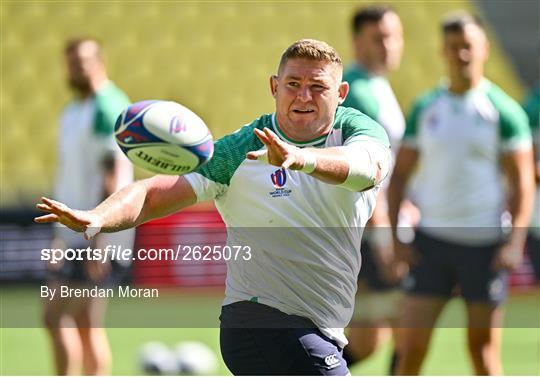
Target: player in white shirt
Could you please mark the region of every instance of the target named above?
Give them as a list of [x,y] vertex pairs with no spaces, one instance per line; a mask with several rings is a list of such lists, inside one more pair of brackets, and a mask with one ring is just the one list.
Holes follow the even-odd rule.
[[250,260],[229,260],[225,296],[221,316],[221,350],[226,364],[234,374],[283,374],[344,375],[349,373],[341,353],[347,342],[343,330],[351,318],[360,260],[359,244],[363,227],[371,216],[380,184],[389,170],[390,158],[388,139],[382,127],[368,117],[353,109],[338,107],[347,95],[348,85],[342,81],[342,63],[336,51],[325,43],[313,40],[300,40],[291,45],[282,56],[277,74],[270,78],[271,91],[276,103],[276,112],[262,117],[216,142],[214,156],[208,164],[186,176],[158,176],[130,185],[90,211],[73,210],[61,203],[45,198],[37,207],[49,213],[35,220],[39,222],[61,222],[80,232],[95,228],[108,232],[129,228],[154,218],[172,213],[198,201],[214,199],[229,230],[228,244],[251,246]]
[[[386,75],[399,68],[403,47],[403,31],[400,18],[392,8],[386,5],[373,5],[359,9],[353,16],[352,28],[355,62],[350,65],[344,74],[344,80],[350,84],[350,90],[343,106],[352,107],[361,111],[383,125],[389,137],[394,157],[397,151],[405,129],[405,121],[400,107]],[[386,195],[388,179],[378,195],[376,208],[369,224],[368,233],[364,235],[361,247],[362,255],[362,268],[360,272],[357,296],[353,318],[348,330],[349,343],[344,352],[344,356],[350,366],[367,358],[393,335],[392,327],[396,322],[399,312],[399,306],[402,296],[400,289],[400,279],[405,272],[393,257],[392,242]],[[412,205],[408,204],[402,214],[411,213]],[[396,359],[394,353],[389,370],[393,371]]]
[[[484,78],[484,64],[488,56],[488,42],[482,25],[476,17],[461,13],[448,17],[443,23],[443,50],[448,72],[448,81],[417,101],[408,119],[404,139],[397,157],[389,189],[389,203],[392,225],[395,234],[399,206],[404,194],[405,184],[418,165],[414,201],[422,214],[412,250],[394,238],[395,251],[411,264],[411,271],[404,284],[408,294],[404,303],[399,343],[398,374],[417,375],[428,348],[433,326],[456,286],[465,301],[468,320],[468,345],[475,372],[480,375],[499,375],[503,372],[500,360],[500,340],[502,324],[502,304],[506,296],[507,272],[521,263],[534,196],[533,160],[531,138],[525,114],[519,105],[494,84]],[[513,225],[508,238],[503,236],[501,217],[506,208],[511,212]]]
[[[99,44],[94,39],[82,38],[69,41],[66,46],[65,55],[68,71],[69,84],[76,97],[68,103],[60,118],[58,167],[55,185],[55,197],[70,206],[82,209],[91,209],[108,196],[133,181],[133,168],[114,142],[113,129],[117,116],[129,103],[128,97],[108,79]],[[51,337],[54,351],[56,373],[60,375],[84,374],[89,375],[110,374],[110,352],[106,334],[102,326],[106,302],[99,298],[63,299],[56,295],[53,299],[45,301],[45,324]],[[58,285],[68,285],[73,288],[117,283],[125,269],[121,265],[103,263],[99,261],[61,261],[56,264],[49,264],[49,274],[47,283],[51,289],[58,289]],[[56,225],[52,248],[83,248],[100,243],[121,245],[131,247],[134,235],[132,230],[112,235],[100,235],[91,244],[69,229]]]

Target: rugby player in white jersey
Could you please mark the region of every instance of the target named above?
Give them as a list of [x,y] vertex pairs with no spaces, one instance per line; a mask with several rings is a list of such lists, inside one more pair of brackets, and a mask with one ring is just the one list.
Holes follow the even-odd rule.
[[[399,374],[418,375],[427,351],[433,326],[456,286],[465,301],[468,321],[468,346],[475,372],[480,375],[500,375],[502,371],[500,356],[502,305],[506,295],[507,273],[521,263],[534,196],[534,181],[531,137],[526,116],[521,107],[498,87],[484,77],[484,65],[488,57],[489,46],[483,26],[477,18],[465,13],[450,15],[443,23],[443,56],[447,66],[448,81],[418,100],[408,118],[403,142],[397,157],[389,189],[389,205],[391,222],[395,233],[399,207],[409,177],[418,165],[414,201],[421,213],[413,248],[407,248],[394,236],[395,251],[411,264],[410,274],[403,282],[408,293],[404,305],[398,349],[399,357],[397,370]],[[507,238],[503,236],[501,216],[507,207],[512,216],[512,228]]]
[[326,43],[314,40],[300,40],[291,45],[282,55],[277,74],[270,78],[271,91],[276,103],[275,113],[262,116],[236,132],[216,141],[213,160],[193,173],[180,177],[158,176],[134,183],[108,199],[91,211],[75,210],[45,197],[37,207],[49,213],[35,220],[39,222],[62,222],[74,230],[88,233],[91,229],[111,232],[135,226],[151,219],[169,214],[201,200],[214,200],[228,228],[228,243],[250,246],[250,260],[229,260],[224,301],[221,316],[221,351],[226,364],[234,374],[267,375],[287,374],[328,375],[344,375],[349,373],[341,352],[347,341],[343,329],[351,319],[361,258],[359,248],[362,228],[371,216],[380,184],[388,172],[391,159],[387,135],[380,125],[356,110],[340,107],[348,92],[348,84],[342,81],[342,62],[336,51]]
[[[133,181],[133,167],[114,142],[113,129],[117,116],[129,103],[129,99],[108,77],[100,44],[94,38],[78,38],[66,42],[65,57],[68,82],[75,96],[65,107],[60,118],[59,139],[59,155],[55,186],[55,197],[70,206],[82,209],[91,209],[105,198]],[[44,301],[44,323],[50,336],[54,355],[56,373],[60,375],[97,375],[110,374],[111,358],[108,340],[103,327],[106,305],[106,300],[101,298],[89,298],[69,299],[56,296]],[[106,264],[99,261],[64,261],[48,264],[47,283],[50,289],[59,289],[59,285],[68,285],[74,289],[93,285],[117,285],[127,272],[126,266],[115,263]],[[55,226],[52,248],[85,248],[97,244],[121,244],[130,248],[135,234],[131,230],[113,235],[102,235],[89,242],[65,227]]]
[[[384,127],[389,137],[393,155],[397,151],[405,129],[405,122],[401,109],[386,75],[399,68],[403,47],[403,28],[399,17],[393,9],[386,5],[373,5],[357,9],[352,20],[352,31],[355,60],[344,73],[344,81],[349,82],[350,90],[343,106],[355,108],[374,119]],[[373,215],[368,224],[369,228],[362,240],[362,267],[360,272],[357,296],[353,317],[348,332],[349,344],[344,350],[344,357],[350,366],[354,363],[364,360],[377,350],[382,343],[392,335],[392,327],[396,321],[402,296],[400,288],[400,280],[406,270],[396,260],[393,253],[386,195],[387,183],[381,188]],[[407,223],[414,223],[418,213],[409,202],[404,202],[401,214],[402,218],[407,217]],[[396,356],[394,353],[389,370],[391,374],[395,365]]]

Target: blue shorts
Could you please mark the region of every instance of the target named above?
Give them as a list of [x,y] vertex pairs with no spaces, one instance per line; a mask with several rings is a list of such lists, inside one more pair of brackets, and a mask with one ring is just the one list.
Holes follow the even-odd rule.
[[493,260],[501,244],[500,243],[484,246],[467,246],[450,243],[427,235],[421,231],[417,231],[413,246],[414,251],[417,255],[418,262],[412,266],[409,276],[404,280],[403,285],[408,294],[433,296],[445,298],[449,298],[454,294],[458,293],[468,302],[484,302],[499,305],[506,299],[508,280],[508,271],[495,271],[492,266]]
[[310,319],[293,315],[289,315],[266,305],[248,301],[242,301],[221,307],[220,343],[222,356],[229,370],[235,375],[320,375],[343,376],[349,373],[346,362],[342,356],[342,350],[334,342],[319,331]]

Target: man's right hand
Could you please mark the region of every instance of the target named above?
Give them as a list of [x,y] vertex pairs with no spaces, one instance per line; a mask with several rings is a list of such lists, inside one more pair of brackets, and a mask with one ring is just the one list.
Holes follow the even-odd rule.
[[[394,251],[392,248],[392,244],[390,244],[387,250],[372,248],[374,257],[379,269],[379,275],[381,279],[387,283],[392,284],[396,284],[400,282],[406,275],[408,270],[408,266],[402,261],[394,255]],[[388,255],[385,258],[384,254]]]
[[36,205],[37,208],[48,213],[42,216],[37,217],[33,220],[38,223],[48,223],[55,222],[60,223],[77,232],[84,233],[84,238],[88,240],[100,232],[102,226],[102,222],[100,217],[90,211],[73,210],[63,203],[45,197],[41,197],[41,202]]
[[398,240],[394,239],[394,252],[397,260],[405,265],[409,268],[418,262],[417,259],[417,255],[415,251],[411,245],[404,243]]

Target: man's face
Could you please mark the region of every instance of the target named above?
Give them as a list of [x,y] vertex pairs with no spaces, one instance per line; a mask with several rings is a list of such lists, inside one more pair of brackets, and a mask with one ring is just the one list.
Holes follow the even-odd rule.
[[356,51],[356,56],[361,58],[367,69],[374,73],[383,75],[398,68],[400,63],[403,49],[403,30],[401,22],[397,14],[388,11],[379,22],[372,22],[365,24],[359,32],[354,38],[354,44]]
[[71,51],[66,54],[66,60],[68,72],[68,81],[70,86],[75,90],[84,93],[90,91],[91,87],[91,80],[102,65],[102,63],[98,55],[97,47],[95,43],[91,41],[87,41],[82,43]]
[[444,38],[444,43],[443,54],[448,65],[450,79],[457,78],[467,80],[474,80],[480,78],[483,74],[483,68],[489,52],[489,46],[485,35],[482,29],[473,24],[468,24],[461,31],[451,32],[447,33]]
[[348,92],[348,83],[341,82],[342,68],[332,63],[303,59],[289,59],[281,69],[277,76],[272,76],[270,80],[272,94],[276,102],[276,115],[278,123],[287,136],[297,141],[308,141],[325,134],[331,129],[337,107],[345,98]]

